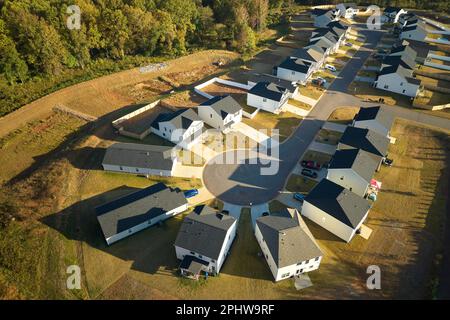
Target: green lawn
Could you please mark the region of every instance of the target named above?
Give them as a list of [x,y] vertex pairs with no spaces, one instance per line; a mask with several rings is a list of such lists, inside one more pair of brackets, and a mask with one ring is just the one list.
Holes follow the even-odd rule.
[[339,141],[342,136],[342,133],[340,132],[325,129],[321,129],[316,136],[315,141],[322,143],[333,145],[337,145]]
[[286,190],[293,192],[308,193],[316,186],[318,182],[316,182],[316,181],[303,176],[292,174],[289,179],[286,186]]

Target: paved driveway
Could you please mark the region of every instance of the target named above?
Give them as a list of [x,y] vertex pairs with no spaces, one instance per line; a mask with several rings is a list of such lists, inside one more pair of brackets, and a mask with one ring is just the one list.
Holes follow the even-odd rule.
[[262,132],[242,122],[238,122],[240,123],[235,124],[233,128],[233,130],[235,130],[243,134],[258,143],[262,143],[270,139],[270,137]]

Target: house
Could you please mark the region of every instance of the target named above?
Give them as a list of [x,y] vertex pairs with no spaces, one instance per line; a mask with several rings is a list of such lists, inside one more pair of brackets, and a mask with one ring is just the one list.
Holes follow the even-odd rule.
[[311,46],[308,48],[300,48],[294,51],[290,56],[290,57],[294,59],[298,59],[311,63],[311,67],[310,68],[314,71],[313,72],[320,69],[320,68],[323,64],[325,62],[326,56],[325,50],[319,47],[315,46]]
[[279,281],[285,279],[318,269],[322,259],[323,254],[317,243],[303,220],[300,216],[296,209],[287,209],[292,216],[284,215],[276,215],[262,216],[256,220],[255,231],[255,236],[273,276],[275,281]]
[[342,16],[347,19],[353,19],[355,15],[359,13],[359,10],[355,3],[340,3],[342,4],[338,4],[336,7],[340,12],[340,16]]
[[311,191],[306,197],[303,203],[301,214],[316,223],[333,234],[347,242],[350,242],[368,216],[369,211],[371,207],[368,201],[349,190],[327,179],[322,179]]
[[361,149],[367,152],[383,157],[387,156],[388,148],[390,143],[390,139],[376,132],[371,130],[348,126],[345,130],[338,144],[337,148],[338,150],[351,149]]
[[374,84],[375,87],[384,90],[412,97],[414,97],[418,94],[421,84],[420,80],[413,77],[413,70],[408,68],[403,67],[401,62],[399,60],[396,64],[392,65],[385,65],[378,74]]
[[237,123],[241,122],[242,118],[242,107],[232,96],[228,95],[226,96],[217,96],[201,104],[197,109],[199,117],[203,122],[213,127],[222,131],[226,131],[230,129]]
[[382,157],[365,151],[360,149],[347,149],[343,150],[337,150],[329,164],[327,171],[327,179],[351,191],[361,197],[365,197],[369,188],[373,175],[381,166]]
[[421,61],[418,60],[418,54],[416,50],[410,45],[409,41],[403,40],[401,44],[396,46],[392,48],[389,54],[390,57],[396,56],[403,57],[407,57],[406,59],[414,60],[416,63]]
[[162,113],[155,119],[151,125],[151,131],[159,136],[172,142],[185,149],[189,149],[198,142],[202,134],[203,123],[194,110],[186,108],[183,108],[179,110],[171,113]]
[[400,37],[400,39],[404,39],[409,40],[409,39],[419,41],[424,41],[427,36],[428,32],[426,28],[425,24],[423,21],[419,21],[415,24],[408,26],[409,25],[404,26],[401,30]]
[[295,96],[298,92],[298,87],[297,83],[298,82],[281,79],[273,75],[267,74],[253,73],[249,75],[247,84],[251,87],[255,86],[258,82],[270,82],[287,89],[290,92],[291,96]]
[[361,108],[359,112],[355,116],[352,125],[355,127],[365,129],[369,129],[381,135],[390,138],[390,131],[394,119],[392,113],[378,106],[373,107]]
[[281,86],[271,82],[259,82],[249,90],[247,94],[247,105],[270,112],[274,113],[278,113],[283,106],[288,100],[291,96],[289,90]]
[[115,143],[107,149],[101,165],[105,171],[122,172],[140,175],[155,176],[172,176],[173,170],[177,163],[177,159],[174,153],[174,148],[172,147],[141,144],[127,143]]
[[329,44],[330,52],[331,53],[333,53],[337,51],[340,45],[340,38],[337,32],[336,34],[332,29],[326,28],[318,28],[312,31],[312,35],[310,38],[310,43],[313,43],[314,41],[322,39]]
[[404,53],[403,55],[393,55],[395,56],[388,55],[383,59],[381,69],[388,66],[394,66],[399,65],[407,69],[414,70],[416,65],[416,64],[415,60],[411,57]]
[[317,27],[324,27],[329,23],[333,21],[337,20],[337,11],[333,10],[332,10],[313,9],[311,13],[311,16],[314,22],[314,26]]
[[351,30],[351,26],[348,24],[342,21],[332,21],[326,25],[326,27],[331,29],[335,32],[339,34],[341,33],[344,35],[344,39],[350,31]]
[[385,8],[383,12],[383,22],[393,23],[397,23],[400,16],[407,13],[407,11],[401,8],[389,6]]
[[288,57],[277,67],[277,71],[276,75],[280,78],[286,80],[304,84],[309,78],[313,71],[312,63],[305,60]]
[[310,40],[306,46],[303,48],[308,49],[313,47],[317,47],[319,48],[323,51],[325,56],[327,56],[332,53],[332,51],[334,47],[330,42],[331,41],[326,41],[325,39],[319,38],[321,39]]
[[163,183],[156,184],[119,198],[95,208],[98,220],[107,244],[109,245],[156,224],[184,211],[189,207],[183,192],[169,188]]
[[237,225],[237,221],[234,217],[220,213],[216,210],[207,206],[199,206],[184,219],[179,231],[174,245],[177,258],[182,261],[180,267],[181,273],[188,277],[198,278],[198,276],[201,271],[216,275],[218,274],[229,252],[232,243],[236,235]]

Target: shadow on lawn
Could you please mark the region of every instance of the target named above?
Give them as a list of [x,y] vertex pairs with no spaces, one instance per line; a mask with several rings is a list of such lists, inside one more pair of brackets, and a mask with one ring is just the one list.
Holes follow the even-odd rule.
[[181,220],[177,218],[169,219],[160,226],[153,226],[115,243],[111,246],[107,246],[100,227],[96,217],[95,207],[117,198],[141,189],[122,186],[107,192],[76,203],[57,213],[41,218],[40,222],[61,233],[65,238],[85,243],[92,247],[105,252],[118,258],[124,261],[133,261],[132,269],[152,274],[159,273],[175,274],[179,263],[176,257],[173,246],[179,227]]

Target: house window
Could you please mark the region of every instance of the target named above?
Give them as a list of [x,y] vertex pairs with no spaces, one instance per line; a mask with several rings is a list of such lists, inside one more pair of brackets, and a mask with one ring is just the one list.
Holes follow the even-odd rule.
[[303,264],[303,262],[299,262],[298,264],[297,262],[297,266],[299,266],[299,265]]
[[201,255],[199,255],[199,258],[203,258],[203,256]]
[[268,259],[268,255],[266,254],[265,253],[265,258]]
[[135,172],[139,172],[139,169],[138,168],[134,169],[137,171]]
[[384,89],[388,89],[389,87],[390,86],[386,85],[385,84]]
[[300,273],[300,269],[298,269],[297,271],[296,269],[296,274],[299,274]]
[[120,168],[121,172],[123,169],[123,167],[121,165]]
[[403,86],[403,82],[402,83],[401,81],[400,86]]
[[196,254],[192,251],[190,251],[191,256],[192,255],[194,255]]
[[267,102],[267,99],[265,98],[263,98],[263,102]]
[[405,93],[407,91],[405,89],[401,92]]
[[316,257],[315,260],[316,261],[318,261],[320,257]]
[[280,277],[285,278],[290,276],[290,273],[286,273],[284,274]]
[[164,130],[167,131],[167,127],[165,127]]
[[340,180],[344,180],[344,176],[342,176],[341,175]]
[[295,75],[295,71],[292,71],[292,75]]
[[210,118],[214,117],[212,116],[214,115],[210,114]]

